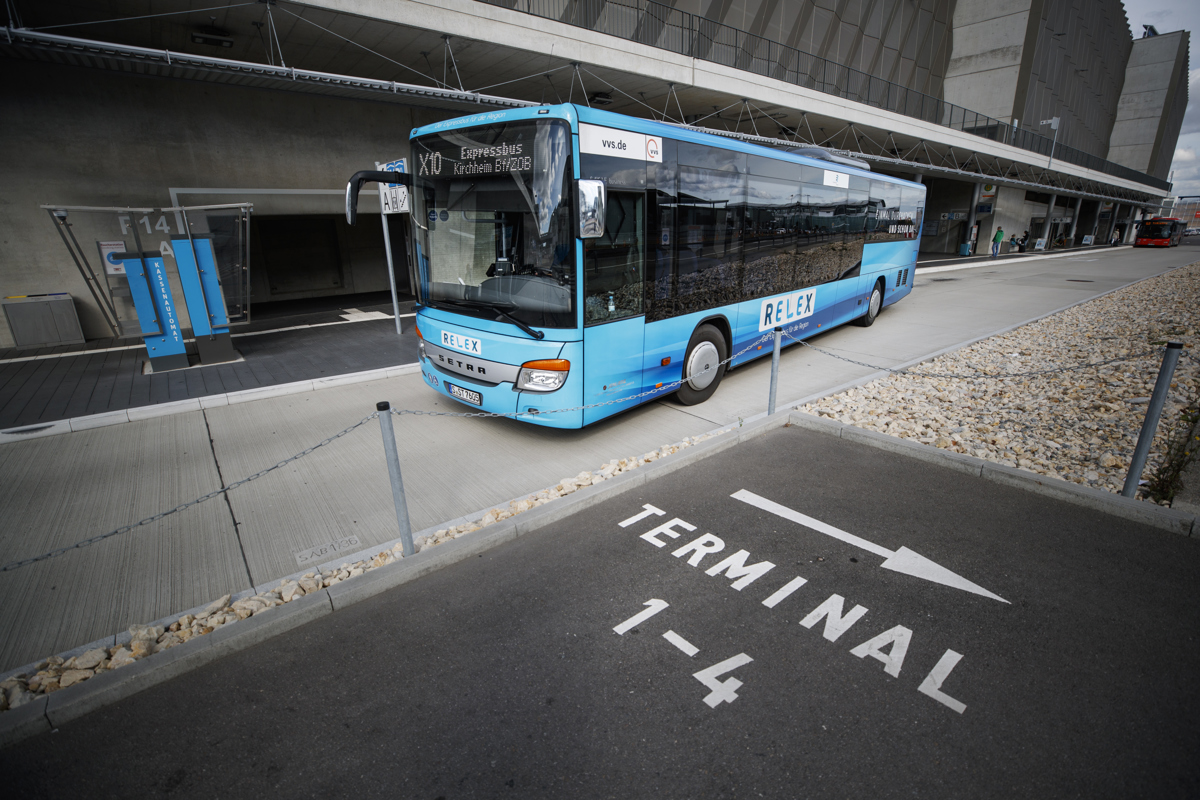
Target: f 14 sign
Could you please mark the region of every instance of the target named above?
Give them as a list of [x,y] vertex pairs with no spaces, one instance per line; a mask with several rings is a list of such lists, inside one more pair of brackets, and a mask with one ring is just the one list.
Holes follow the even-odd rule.
[[[410,205],[407,187],[399,184],[378,184],[382,214],[410,213]],[[406,158],[377,165],[378,170],[406,173]]]

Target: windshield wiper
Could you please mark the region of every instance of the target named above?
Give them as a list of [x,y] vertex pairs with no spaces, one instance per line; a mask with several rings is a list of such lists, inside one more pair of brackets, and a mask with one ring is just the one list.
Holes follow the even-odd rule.
[[455,305],[486,309],[492,311],[518,327],[535,339],[540,340],[544,338],[544,332],[538,331],[507,313],[500,305],[486,302],[462,299],[451,299],[447,298],[435,301]]

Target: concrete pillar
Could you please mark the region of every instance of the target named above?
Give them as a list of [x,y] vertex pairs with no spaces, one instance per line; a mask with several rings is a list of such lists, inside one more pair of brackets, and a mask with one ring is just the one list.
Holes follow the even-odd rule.
[[920,184],[924,184],[924,177],[925,177],[923,173],[916,173],[913,178],[913,181]]
[[[982,183],[976,183],[973,188],[971,204],[969,209],[967,222],[964,233],[963,244],[970,243],[970,234],[976,223],[977,219],[977,208],[983,185]],[[969,255],[974,253],[968,252]]]
[[1103,202],[1102,200],[1096,200],[1096,206],[1091,234],[1093,238],[1093,244],[1097,243],[1096,238],[1099,230],[1100,216],[1102,210]]
[[1054,213],[1055,204],[1057,199],[1057,193],[1051,195],[1044,220],[1042,232],[1038,238],[1046,239],[1046,245],[1045,249],[1048,251],[1052,249],[1052,243],[1050,240],[1049,235],[1051,224],[1051,220]]
[[1135,231],[1137,224],[1144,216],[1144,209],[1138,208],[1136,219],[1131,208],[1130,221],[1126,228],[1125,234],[1122,241],[1127,244],[1132,242],[1135,237]]
[[1083,198],[1079,197],[1076,201],[1069,233],[1067,237],[1066,246],[1070,247],[1074,246],[1076,235],[1076,230],[1081,211]]
[[1121,208],[1121,203],[1115,203],[1114,205],[1110,222],[1105,238],[1106,245],[1111,240],[1116,228],[1117,220],[1120,214]]

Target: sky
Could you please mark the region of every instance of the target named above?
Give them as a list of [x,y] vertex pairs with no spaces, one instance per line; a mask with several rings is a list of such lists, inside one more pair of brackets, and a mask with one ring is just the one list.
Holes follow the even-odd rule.
[[1189,78],[1189,101],[1172,164],[1174,186],[1172,193],[1177,196],[1200,195],[1200,63],[1197,39],[1200,35],[1200,0],[1125,0],[1124,4],[1133,38],[1141,38],[1144,25],[1153,25],[1161,34],[1182,29],[1190,31]]

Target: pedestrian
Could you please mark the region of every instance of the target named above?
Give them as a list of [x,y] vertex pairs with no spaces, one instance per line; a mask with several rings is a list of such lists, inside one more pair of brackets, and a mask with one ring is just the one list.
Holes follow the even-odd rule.
[[1027,250],[1027,247],[1029,235],[1029,231],[1025,230],[1019,242],[1019,252],[1024,254]]
[[991,258],[997,258],[1000,252],[1001,245],[1004,240],[1004,232],[1001,226],[993,237],[991,251]]
[[1110,247],[1116,247],[1120,240],[1119,231],[1114,227],[1111,237],[1110,242]]

